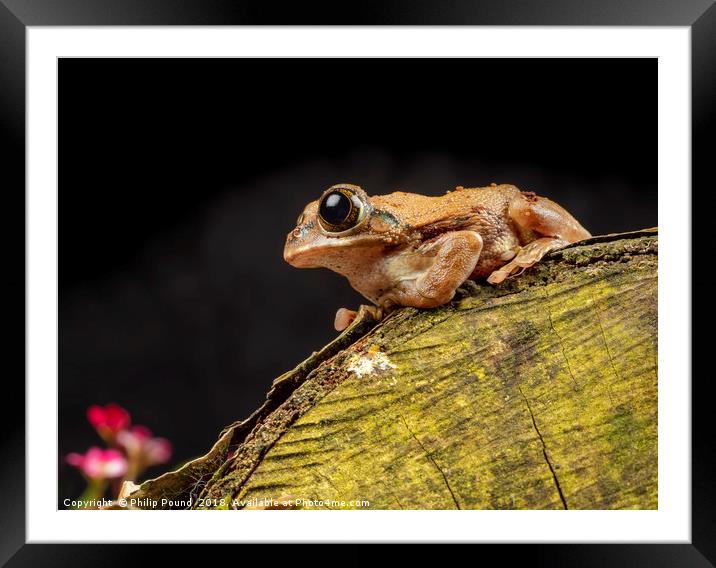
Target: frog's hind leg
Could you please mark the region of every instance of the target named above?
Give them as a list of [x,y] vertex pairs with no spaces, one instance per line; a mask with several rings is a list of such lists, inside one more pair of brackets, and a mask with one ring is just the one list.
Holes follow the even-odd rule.
[[510,202],[508,212],[510,217],[523,231],[535,233],[541,236],[520,249],[516,256],[507,264],[492,273],[487,280],[491,285],[500,283],[513,273],[532,266],[542,258],[547,253],[577,241],[588,238],[592,235],[571,215],[555,202],[528,192],[523,192]]
[[538,239],[521,248],[515,257],[508,263],[497,270],[493,271],[486,281],[492,284],[498,284],[502,282],[513,273],[520,272],[536,263],[546,254],[551,251],[565,246],[570,243],[566,240],[547,237]]
[[509,203],[508,213],[511,219],[522,228],[528,231],[533,231],[544,237],[559,238],[571,243],[591,237],[590,233],[568,212],[558,204],[546,198],[537,196],[530,192],[522,192]]

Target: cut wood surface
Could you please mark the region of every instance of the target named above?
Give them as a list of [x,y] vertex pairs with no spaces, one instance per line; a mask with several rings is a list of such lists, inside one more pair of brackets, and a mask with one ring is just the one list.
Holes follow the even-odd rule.
[[433,310],[398,309],[376,325],[365,313],[335,341],[275,381],[264,405],[246,420],[227,427],[209,453],[178,470],[131,488],[131,498],[170,499],[167,508],[254,508],[258,499],[301,499],[300,508],[459,509],[657,509],[657,231],[653,230],[596,237],[554,252],[536,266],[498,286],[468,281],[451,303]]

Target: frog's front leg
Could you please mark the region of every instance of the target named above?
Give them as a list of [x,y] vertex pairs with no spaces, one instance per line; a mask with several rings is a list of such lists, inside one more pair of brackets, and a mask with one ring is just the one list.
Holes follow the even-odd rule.
[[525,231],[531,231],[543,236],[522,247],[511,261],[491,274],[486,281],[492,284],[499,284],[514,272],[530,267],[540,260],[547,253],[570,244],[590,237],[591,235],[575,218],[559,205],[546,198],[540,197],[528,192],[523,192],[510,203],[508,213],[512,219]]
[[[376,296],[381,307],[367,306],[360,306],[379,321],[385,311],[397,306],[407,306],[421,308],[433,308],[449,302],[453,297],[457,288],[465,282],[472,273],[479,259],[483,246],[483,240],[477,232],[465,230],[445,233],[434,240],[424,244],[416,250],[399,254],[387,261],[385,269],[394,285],[386,291],[381,290]],[[357,312],[344,308],[337,310],[334,326],[337,331],[342,331],[352,323],[357,316]]]
[[396,274],[396,279],[400,281],[390,292],[388,299],[398,305],[426,308],[436,307],[451,301],[457,288],[467,280],[475,268],[483,247],[483,239],[477,232],[465,230],[445,233],[436,239],[421,246],[413,253],[416,257],[413,263],[421,268],[411,271],[408,262],[403,274]]

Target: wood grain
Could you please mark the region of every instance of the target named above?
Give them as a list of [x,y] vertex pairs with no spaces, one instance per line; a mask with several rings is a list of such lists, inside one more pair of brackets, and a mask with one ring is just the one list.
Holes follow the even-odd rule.
[[446,509],[657,509],[657,231],[653,230],[596,237],[550,254],[543,262],[497,287],[468,281],[451,303],[433,310],[400,309],[376,325],[365,312],[333,342],[275,380],[264,405],[245,420],[229,425],[207,455],[134,489],[130,497],[154,500],[191,498],[192,508],[253,509],[270,500],[302,499],[297,508]]
[[498,287],[468,282],[453,302],[435,310],[400,309],[357,340],[348,341],[301,368],[300,378],[292,371],[275,381],[273,407],[232,439],[230,457],[206,476],[200,497],[225,500],[217,508],[242,508],[251,500],[289,497],[315,501],[300,508],[447,509],[656,509],[657,501],[657,233],[649,230],[630,234],[597,237],[551,254],[544,262]]

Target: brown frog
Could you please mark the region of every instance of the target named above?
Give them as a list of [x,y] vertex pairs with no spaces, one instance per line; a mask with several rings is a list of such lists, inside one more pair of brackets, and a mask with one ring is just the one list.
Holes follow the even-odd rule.
[[[337,184],[327,189],[318,200],[308,204],[298,219],[297,226],[287,236],[284,259],[293,266],[303,268],[326,267],[345,276],[356,290],[377,306],[371,310],[376,317],[396,306],[427,308],[437,307],[451,300],[457,288],[468,279],[486,279],[489,284],[499,284],[509,276],[535,264],[548,252],[591,236],[567,211],[554,202],[508,184],[476,188],[458,187],[442,196],[433,197],[401,192],[369,197],[360,186],[349,184]],[[352,322],[357,312],[342,308],[336,313],[335,328],[340,331]]]

